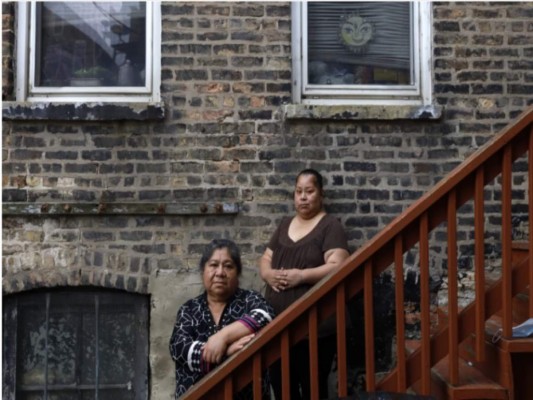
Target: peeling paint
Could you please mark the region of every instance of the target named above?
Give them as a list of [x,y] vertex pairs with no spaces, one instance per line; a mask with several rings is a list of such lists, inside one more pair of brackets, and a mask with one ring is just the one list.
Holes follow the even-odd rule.
[[410,119],[437,119],[441,117],[442,113],[442,107],[433,105],[420,106],[400,105],[389,105],[385,106],[381,105],[372,106],[352,105],[316,105],[294,104],[289,104],[282,107],[283,117],[288,120],[309,119],[351,120],[387,120]]

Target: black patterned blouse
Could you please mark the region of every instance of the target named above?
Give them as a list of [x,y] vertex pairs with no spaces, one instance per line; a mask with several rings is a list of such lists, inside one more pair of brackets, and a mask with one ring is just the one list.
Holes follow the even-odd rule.
[[209,337],[235,321],[240,321],[253,333],[258,331],[272,320],[274,316],[273,309],[261,295],[255,291],[238,288],[233,297],[228,302],[222,313],[218,326],[214,321],[208,306],[206,292],[195,298],[188,300],[179,310],[170,341],[170,353],[176,365],[176,399],[186,392],[190,387],[198,381],[215,366],[204,361],[202,357],[202,350]]

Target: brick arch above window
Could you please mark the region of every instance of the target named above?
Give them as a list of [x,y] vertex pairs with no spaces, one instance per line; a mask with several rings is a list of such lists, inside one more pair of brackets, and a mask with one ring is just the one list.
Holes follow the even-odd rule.
[[148,276],[129,275],[124,273],[108,270],[99,270],[92,268],[85,268],[73,267],[68,269],[53,268],[47,269],[39,269],[22,272],[4,277],[2,288],[4,294],[12,294],[24,292],[36,289],[52,289],[60,287],[91,287],[97,289],[112,289],[123,290],[130,293],[148,294]]

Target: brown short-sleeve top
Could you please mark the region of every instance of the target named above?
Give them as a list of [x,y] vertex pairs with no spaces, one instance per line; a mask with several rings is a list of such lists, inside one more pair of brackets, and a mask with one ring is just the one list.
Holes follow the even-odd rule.
[[[272,236],[268,246],[273,252],[272,263],[272,269],[286,269],[297,268],[301,269],[314,268],[324,264],[324,255],[327,251],[338,248],[348,249],[346,234],[339,220],[331,215],[326,214],[318,223],[309,234],[295,242],[289,237],[288,232],[292,217],[284,217]],[[279,292],[273,291],[271,287],[267,285],[265,297],[271,304],[278,315],[308,290],[312,285],[305,284]]]

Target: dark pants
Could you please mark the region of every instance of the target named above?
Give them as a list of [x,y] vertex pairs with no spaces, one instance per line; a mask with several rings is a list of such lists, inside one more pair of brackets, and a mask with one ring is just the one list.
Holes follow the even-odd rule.
[[[303,340],[290,349],[290,400],[306,400],[310,399],[310,368],[309,345],[308,340]],[[319,338],[318,343],[319,393],[321,399],[328,399],[328,377],[331,370],[333,360],[336,353],[336,335],[332,335]],[[279,360],[270,367],[270,377],[272,387],[276,400],[281,400],[282,385],[281,372],[281,362]]]

